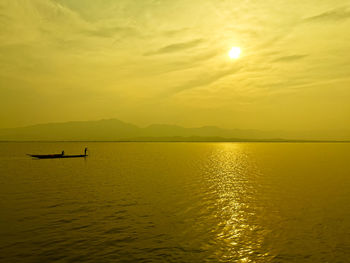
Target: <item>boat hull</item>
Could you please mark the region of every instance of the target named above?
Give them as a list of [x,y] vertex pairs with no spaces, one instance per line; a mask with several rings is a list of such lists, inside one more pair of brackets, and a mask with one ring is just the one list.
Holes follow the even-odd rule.
[[55,159],[72,158],[79,158],[86,157],[89,155],[65,155],[59,154],[43,155],[37,155],[27,154],[30,156],[34,158],[41,159]]

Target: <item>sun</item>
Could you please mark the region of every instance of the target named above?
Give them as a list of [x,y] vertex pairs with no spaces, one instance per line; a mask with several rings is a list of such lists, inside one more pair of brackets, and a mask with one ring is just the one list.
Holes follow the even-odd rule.
[[231,59],[238,59],[240,56],[241,52],[241,48],[239,47],[232,47],[228,54]]

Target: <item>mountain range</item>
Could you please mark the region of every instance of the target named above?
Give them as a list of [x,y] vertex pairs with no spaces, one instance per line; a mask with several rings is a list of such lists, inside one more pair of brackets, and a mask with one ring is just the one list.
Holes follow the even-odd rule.
[[213,126],[206,126],[195,128],[187,128],[175,125],[157,124],[150,125],[146,127],[141,127],[115,119],[107,119],[109,120],[87,121],[79,121],[59,123],[54,123],[40,124],[17,128],[0,129],[0,140],[3,141],[279,141],[302,140],[337,140],[339,141],[350,140],[350,131],[334,131],[330,132],[314,131],[291,132],[283,131],[264,131],[248,129],[224,129]]

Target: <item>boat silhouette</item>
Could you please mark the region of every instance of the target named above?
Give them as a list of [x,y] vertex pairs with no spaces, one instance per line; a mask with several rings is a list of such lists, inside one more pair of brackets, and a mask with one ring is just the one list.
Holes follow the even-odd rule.
[[34,157],[32,158],[43,159],[50,159],[67,158],[76,158],[87,157],[87,148],[84,149],[84,154],[78,155],[65,155],[64,151],[63,150],[61,154],[50,154],[44,155],[30,154],[26,154],[29,156]]

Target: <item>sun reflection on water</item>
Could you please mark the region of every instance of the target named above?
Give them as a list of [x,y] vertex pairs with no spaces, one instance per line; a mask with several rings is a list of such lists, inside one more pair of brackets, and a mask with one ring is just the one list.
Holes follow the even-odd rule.
[[217,145],[211,156],[208,166],[208,174],[207,181],[210,185],[210,193],[216,196],[214,220],[215,224],[215,241],[222,250],[217,252],[217,257],[224,261],[231,260],[238,260],[238,262],[252,262],[252,254],[256,258],[261,249],[263,238],[259,233],[260,231],[259,226],[255,223],[256,213],[255,206],[249,205],[255,202],[257,188],[255,179],[258,175],[257,169],[250,157],[244,144],[223,143]]

